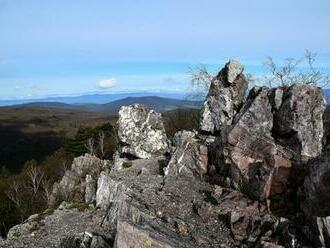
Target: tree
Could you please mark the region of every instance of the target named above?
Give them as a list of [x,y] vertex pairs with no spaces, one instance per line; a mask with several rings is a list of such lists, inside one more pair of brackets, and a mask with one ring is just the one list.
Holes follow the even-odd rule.
[[26,173],[28,180],[27,184],[29,188],[32,192],[34,196],[36,195],[41,185],[41,183],[44,177],[44,173],[36,163],[35,161],[29,161],[28,164],[26,171]]

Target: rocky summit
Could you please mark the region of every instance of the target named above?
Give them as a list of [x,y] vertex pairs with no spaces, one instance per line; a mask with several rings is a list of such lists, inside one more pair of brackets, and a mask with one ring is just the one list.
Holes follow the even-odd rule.
[[293,85],[274,88],[254,87],[247,93],[248,85],[242,64],[230,60],[212,81],[201,113],[200,130],[180,130],[171,141],[166,134],[161,114],[140,104],[122,107],[119,112],[118,127],[118,147],[112,161],[102,160],[89,154],[75,159],[72,166],[60,181],[54,184],[49,210],[33,216],[10,230],[6,239],[0,241],[0,247],[30,247],[123,248],[228,247],[261,247],[265,248],[296,247],[330,247],[330,180],[329,151],[324,146],[323,115],[326,103],[321,89],[313,85]]

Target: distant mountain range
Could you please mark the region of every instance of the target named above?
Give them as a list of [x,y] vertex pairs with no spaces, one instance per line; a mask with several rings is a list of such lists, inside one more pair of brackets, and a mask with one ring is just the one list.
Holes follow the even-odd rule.
[[201,101],[194,101],[179,99],[167,98],[155,96],[145,96],[141,97],[128,97],[118,100],[113,101],[103,104],[70,104],[58,102],[35,102],[15,105],[13,106],[7,106],[3,108],[48,108],[53,109],[74,110],[94,112],[100,112],[117,113],[121,106],[133,104],[138,103],[143,104],[151,108],[161,112],[171,110],[182,108],[200,108],[202,103]]
[[0,106],[4,106],[22,104],[37,102],[39,103],[44,102],[53,102],[69,104],[104,104],[129,97],[137,97],[156,96],[164,98],[179,99],[183,100],[187,98],[187,94],[183,93],[146,92],[133,92],[129,93],[124,93],[102,94],[89,94],[78,96],[56,97],[50,97],[38,99],[24,99],[2,100],[0,98]]

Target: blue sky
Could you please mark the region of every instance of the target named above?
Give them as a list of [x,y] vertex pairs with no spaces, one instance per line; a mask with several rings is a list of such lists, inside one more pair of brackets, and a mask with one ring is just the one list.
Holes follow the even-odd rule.
[[38,0],[0,0],[0,98],[34,98],[52,95],[74,95],[92,92],[110,92],[151,90],[158,91],[186,91],[189,87],[186,72],[190,66],[202,63],[208,64],[214,70],[221,67],[225,61],[231,58],[239,60],[246,65],[246,71],[256,73],[262,70],[260,66],[267,55],[279,58],[301,56],[306,48],[319,53],[319,64],[328,70],[330,66],[330,0],[279,0],[275,1],[265,0],[238,0],[234,1],[208,0],[92,0],[77,0],[73,1],[63,0],[50,1]]

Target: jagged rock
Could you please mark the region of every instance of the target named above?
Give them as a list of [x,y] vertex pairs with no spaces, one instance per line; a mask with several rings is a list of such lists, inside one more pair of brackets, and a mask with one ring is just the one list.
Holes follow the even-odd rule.
[[86,184],[85,189],[85,203],[94,203],[96,199],[96,182],[94,178],[90,175],[86,175],[86,179],[85,180]]
[[285,188],[287,181],[291,164],[284,151],[280,147],[276,145],[271,133],[273,126],[273,116],[271,107],[268,96],[268,89],[264,88],[255,87],[251,91],[245,103],[240,111],[235,118],[233,126],[228,135],[228,144],[230,163],[230,173],[233,183],[244,192],[248,194],[255,199],[261,200],[269,197],[273,193],[281,193]]
[[112,190],[111,185],[111,180],[107,171],[102,171],[98,179],[97,185],[96,200],[96,207],[103,209],[107,209],[110,203],[110,191]]
[[153,110],[152,110],[141,104],[136,104],[122,107],[119,112],[118,127],[118,135],[120,140],[123,144],[121,153],[125,153],[130,154],[139,158],[149,158],[163,155],[169,151],[168,142],[161,115]]
[[50,205],[53,206],[62,201],[83,201],[87,200],[93,203],[95,196],[87,195],[95,193],[94,186],[95,188],[95,183],[101,171],[106,169],[110,167],[110,162],[106,160],[102,160],[94,156],[88,154],[84,154],[86,155],[75,158],[71,167],[71,169],[66,171],[60,182],[54,184],[50,201]]
[[232,124],[232,120],[242,104],[248,84],[243,74],[244,67],[236,61],[230,60],[212,81],[210,87],[208,95],[204,104],[200,126],[201,130],[212,133],[219,131],[223,131],[228,126]]
[[306,161],[320,155],[322,151],[323,127],[323,114],[325,110],[326,104],[325,98],[322,89],[316,86],[310,85],[293,85],[276,91],[278,92],[283,91],[282,101],[280,105],[280,97],[281,93],[277,93],[278,96],[276,101],[275,107],[279,111],[275,111],[274,122],[274,133],[279,142],[284,146],[292,151],[296,160],[301,161]]
[[174,138],[174,142],[175,150],[170,160],[168,165],[165,169],[165,175],[182,175],[200,178],[207,173],[208,167],[208,150],[206,146],[196,137],[196,133],[188,131],[180,131],[175,134]]

